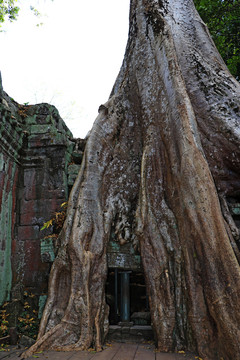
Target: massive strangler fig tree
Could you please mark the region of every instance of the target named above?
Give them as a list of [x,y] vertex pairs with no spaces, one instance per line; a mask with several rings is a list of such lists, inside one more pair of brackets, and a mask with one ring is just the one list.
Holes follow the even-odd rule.
[[125,240],[139,242],[150,303],[152,321],[158,349],[162,351],[170,351],[183,348],[196,351],[206,359],[240,359],[240,281],[238,240],[239,232],[231,216],[227,200],[240,195],[240,85],[230,74],[210,37],[207,29],[196,11],[192,0],[132,0],[130,6],[130,20],[129,37],[123,64],[108,101],[99,108],[99,113],[87,142],[83,163],[70,197],[67,218],[61,236],[62,245],[51,270],[48,299],[44,312],[37,342],[23,356],[28,356],[34,351],[49,348],[68,350],[73,349],[86,349],[92,346],[100,350],[107,332],[108,320],[108,308],[105,302],[105,284],[107,273],[106,247],[112,231]]

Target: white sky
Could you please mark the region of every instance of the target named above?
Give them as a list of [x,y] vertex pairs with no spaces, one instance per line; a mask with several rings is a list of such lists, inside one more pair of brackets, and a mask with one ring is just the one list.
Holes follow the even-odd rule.
[[[2,76],[3,87],[6,92],[19,103],[32,103],[47,102],[55,105],[75,137],[85,137],[97,115],[99,105],[107,101],[123,60],[128,32],[128,17],[130,0],[21,0],[21,10],[18,20],[12,23],[6,23],[3,28],[5,32],[0,33],[0,68]],[[34,5],[43,15],[40,19],[34,16],[30,9],[30,5]],[[43,21],[42,27],[35,25]]]

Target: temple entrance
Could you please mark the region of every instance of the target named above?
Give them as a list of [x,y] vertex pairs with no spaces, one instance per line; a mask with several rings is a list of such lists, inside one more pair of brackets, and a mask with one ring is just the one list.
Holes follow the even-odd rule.
[[106,301],[110,308],[109,317],[109,325],[108,340],[126,342],[131,341],[140,342],[153,339],[153,334],[152,330],[148,299],[143,269],[142,266],[140,253],[134,248],[132,243],[128,242],[122,245],[113,237],[109,242],[107,251],[108,271],[108,275],[106,285]]
[[110,325],[117,325],[120,323],[130,323],[130,325],[151,325],[150,316],[148,298],[146,291],[145,281],[143,272],[139,271],[124,270],[114,268],[116,269],[109,269],[107,282],[106,285],[106,300],[110,308],[110,312],[109,319]]

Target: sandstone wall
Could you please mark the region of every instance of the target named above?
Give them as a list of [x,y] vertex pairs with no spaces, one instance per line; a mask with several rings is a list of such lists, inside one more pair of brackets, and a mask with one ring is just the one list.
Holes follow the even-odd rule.
[[[54,212],[59,211],[61,204],[68,200],[68,194],[80,165],[73,164],[74,151],[77,142],[73,138],[71,133],[64,123],[55,107],[45,104],[29,106],[19,105],[4,92],[0,81],[0,306],[5,300],[20,299],[24,290],[30,291],[37,296],[47,292],[47,283],[51,259],[42,263],[41,254],[41,241],[47,234],[51,233],[51,229],[41,231],[43,224],[53,216]],[[75,156],[81,157],[82,151],[75,151]],[[68,166],[71,172],[68,177]],[[75,172],[71,171],[74,166]]]
[[12,282],[12,266],[11,261],[12,249],[15,233],[15,226],[17,219],[17,215],[16,211],[17,207],[18,179],[20,170],[20,157],[19,153],[22,147],[24,135],[21,126],[21,124],[13,114],[16,112],[16,108],[14,104],[11,104],[11,108],[7,103],[7,96],[4,97],[0,78],[0,95],[1,99],[0,104],[0,304],[5,300],[10,299],[10,294]]

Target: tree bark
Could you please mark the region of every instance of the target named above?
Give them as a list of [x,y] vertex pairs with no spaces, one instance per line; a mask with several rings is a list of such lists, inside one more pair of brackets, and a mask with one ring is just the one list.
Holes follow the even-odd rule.
[[230,74],[210,37],[207,28],[198,15],[191,0],[131,0],[129,37],[123,64],[109,99],[100,109],[87,143],[81,170],[71,193],[67,218],[61,236],[62,246],[52,267],[49,285],[49,294],[36,344],[25,353],[25,358],[35,351],[48,348],[65,350],[95,348],[100,351],[107,331],[108,313],[104,290],[107,273],[106,249],[112,230],[122,239],[139,243],[150,302],[151,316],[158,349],[165,352],[184,349],[197,351],[201,357],[212,359],[240,359],[240,290],[239,251],[238,247],[239,231],[232,218],[227,201],[228,197],[240,197],[240,174],[240,85]]

